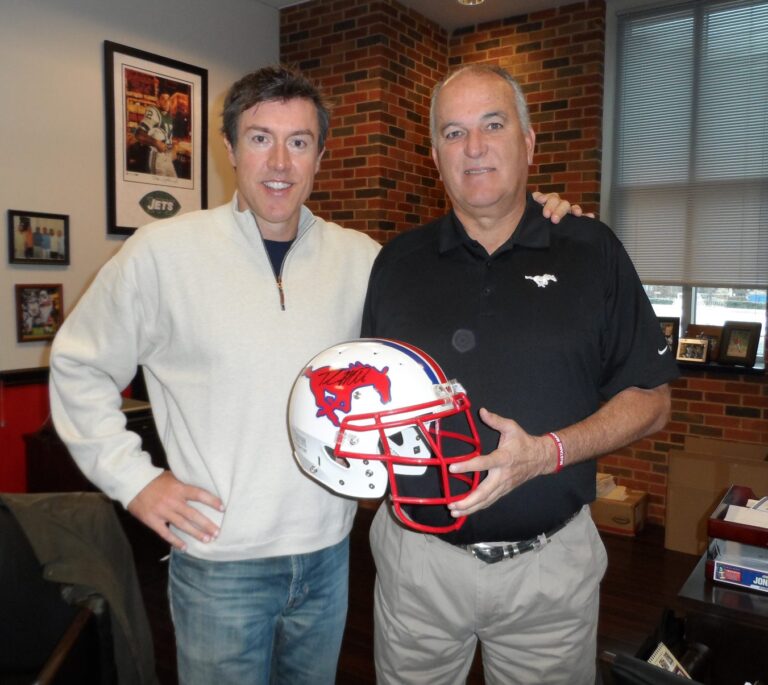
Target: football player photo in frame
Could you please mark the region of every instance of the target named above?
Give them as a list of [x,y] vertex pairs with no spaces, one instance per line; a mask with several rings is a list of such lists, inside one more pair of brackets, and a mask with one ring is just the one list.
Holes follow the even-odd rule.
[[663,334],[667,343],[670,353],[676,354],[679,335],[680,321],[680,317],[657,317]]
[[707,359],[708,343],[708,339],[692,338],[681,338],[678,343],[676,358],[679,361],[689,363],[706,363]]
[[67,215],[8,209],[8,252],[10,264],[65,265],[70,265],[69,219]]
[[16,284],[15,289],[17,320],[17,341],[21,343],[52,340],[63,322],[63,288],[61,284]]
[[107,233],[128,235],[141,225],[160,219],[207,207],[207,70],[106,40],[104,45],[107,151]]
[[725,364],[743,365],[749,367],[755,366],[756,354],[763,323],[757,322],[744,322],[726,321],[723,327],[722,342],[721,342],[719,362]]

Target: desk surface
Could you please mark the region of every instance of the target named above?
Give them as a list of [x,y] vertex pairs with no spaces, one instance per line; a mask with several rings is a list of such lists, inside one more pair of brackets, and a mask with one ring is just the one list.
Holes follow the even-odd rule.
[[768,630],[768,594],[717,583],[705,576],[706,554],[700,560],[679,592],[678,599],[682,608],[687,611],[711,614],[752,626]]

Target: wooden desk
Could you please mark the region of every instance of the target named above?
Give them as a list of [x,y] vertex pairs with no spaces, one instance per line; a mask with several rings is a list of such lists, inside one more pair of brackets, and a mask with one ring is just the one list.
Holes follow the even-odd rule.
[[710,682],[717,685],[742,685],[746,682],[768,682],[768,595],[715,583],[705,576],[705,555],[698,563],[678,593],[678,608],[685,614],[686,628],[686,641],[690,643],[697,642],[707,645],[711,651],[711,673]]
[[[50,419],[39,431],[23,436],[25,444],[27,472],[27,492],[93,491],[97,489],[83,475],[72,459],[66,447],[58,436]],[[126,417],[126,427],[140,436],[142,440],[142,448],[151,454],[154,465],[168,469],[164,451],[156,430],[149,403],[141,400],[124,399],[122,409]]]

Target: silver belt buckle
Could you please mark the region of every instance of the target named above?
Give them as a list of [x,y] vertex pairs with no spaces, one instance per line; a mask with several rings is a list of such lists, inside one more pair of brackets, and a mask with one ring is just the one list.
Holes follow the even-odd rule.
[[471,553],[473,557],[478,558],[478,552],[486,552],[486,553],[492,549],[492,546],[486,543],[475,543],[467,546],[468,549]]

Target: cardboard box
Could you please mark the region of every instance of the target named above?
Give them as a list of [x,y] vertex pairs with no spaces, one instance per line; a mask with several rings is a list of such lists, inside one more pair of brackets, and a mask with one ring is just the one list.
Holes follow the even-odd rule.
[[627,497],[624,501],[605,498],[598,498],[590,505],[592,517],[598,529],[604,532],[613,533],[628,536],[633,536],[643,528],[646,517],[648,496],[647,492],[627,490]]
[[669,452],[669,466],[665,534],[665,547],[671,550],[700,555],[706,550],[708,542],[707,527],[708,518],[730,486],[735,483],[746,485],[758,492],[768,492],[768,445],[748,443],[740,443],[688,436],[683,450],[673,450]]

